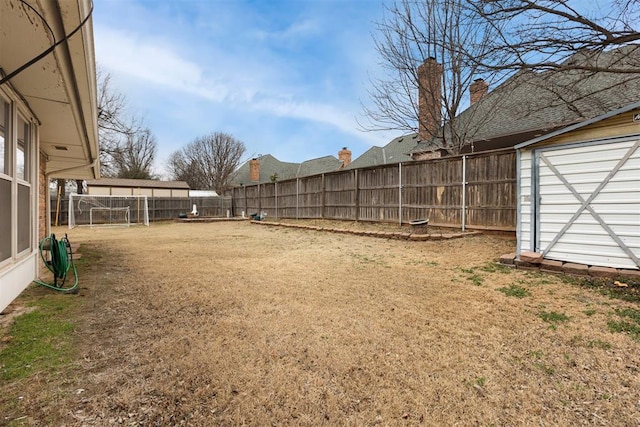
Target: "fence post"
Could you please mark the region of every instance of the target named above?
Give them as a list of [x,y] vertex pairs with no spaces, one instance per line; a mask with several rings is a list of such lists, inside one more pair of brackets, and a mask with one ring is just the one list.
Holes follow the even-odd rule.
[[461,225],[462,231],[465,231],[466,225],[466,183],[467,185],[466,178],[466,160],[467,156],[463,154],[462,161],[462,194],[461,221]]
[[399,182],[398,186],[399,204],[399,224],[402,225],[402,163],[399,163]]
[[358,169],[353,169],[354,173],[354,182],[355,210],[354,216],[356,221],[360,220],[359,219],[359,178]]
[[322,190],[321,197],[321,213],[320,217],[323,219],[325,218],[326,202],[326,186],[325,175],[326,174],[322,173],[321,178],[321,192]]
[[278,219],[278,188],[277,181],[274,182],[275,200],[275,218]]

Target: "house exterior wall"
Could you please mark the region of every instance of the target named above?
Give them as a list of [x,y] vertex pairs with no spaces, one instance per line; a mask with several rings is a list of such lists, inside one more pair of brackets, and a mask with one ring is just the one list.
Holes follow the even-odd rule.
[[3,249],[0,253],[0,312],[5,308],[36,278],[38,270],[37,262],[38,238],[42,235],[46,218],[40,205],[42,201],[42,185],[46,186],[41,158],[37,120],[31,113],[21,96],[7,87],[0,87],[0,100],[3,104],[0,126],[2,133],[2,167],[0,171],[0,199],[2,203],[0,215]]
[[[171,191],[173,190],[167,189],[154,189],[153,193],[154,197],[170,197],[172,196]],[[187,193],[188,195],[188,190]]]
[[429,152],[425,152],[417,153],[413,156],[413,160],[418,161],[425,160],[429,160],[439,158],[443,157],[442,156],[440,151],[433,151]]
[[46,157],[41,151],[39,156],[38,179],[39,184],[38,187],[38,242],[47,235],[48,201],[49,203],[48,190],[48,181],[46,177]]

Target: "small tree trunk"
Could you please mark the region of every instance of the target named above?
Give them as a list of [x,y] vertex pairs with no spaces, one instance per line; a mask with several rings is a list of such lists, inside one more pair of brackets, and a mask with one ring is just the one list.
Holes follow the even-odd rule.
[[66,180],[64,179],[58,179],[57,181],[57,185],[58,189],[57,192],[61,198],[64,198],[66,194]]

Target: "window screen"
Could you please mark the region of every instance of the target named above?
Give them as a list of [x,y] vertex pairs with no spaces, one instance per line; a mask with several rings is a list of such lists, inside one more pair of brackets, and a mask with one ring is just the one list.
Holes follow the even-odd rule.
[[29,186],[18,184],[18,221],[17,228],[18,234],[17,238],[18,242],[18,253],[30,248],[31,238],[31,226],[30,201],[31,189]]
[[29,161],[28,163],[30,144],[29,126],[20,116],[18,119],[18,138],[17,153],[16,166],[17,178],[27,181],[29,181]]
[[6,139],[6,132],[8,120],[8,104],[0,98],[0,173],[5,174],[10,174],[9,164],[9,160],[10,152]]

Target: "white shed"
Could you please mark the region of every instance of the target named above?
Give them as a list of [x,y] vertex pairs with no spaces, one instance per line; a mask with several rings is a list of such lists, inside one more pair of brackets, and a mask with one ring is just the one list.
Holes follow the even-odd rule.
[[640,270],[640,101],[595,118],[559,130],[516,146],[518,167],[518,195],[517,256],[526,251],[541,253],[547,259],[596,266]]
[[132,179],[110,178],[104,178],[97,180],[87,180],[87,193],[90,195],[106,195],[119,196],[144,195],[151,197],[184,198],[189,197],[189,185],[184,181],[166,181],[154,180]]

